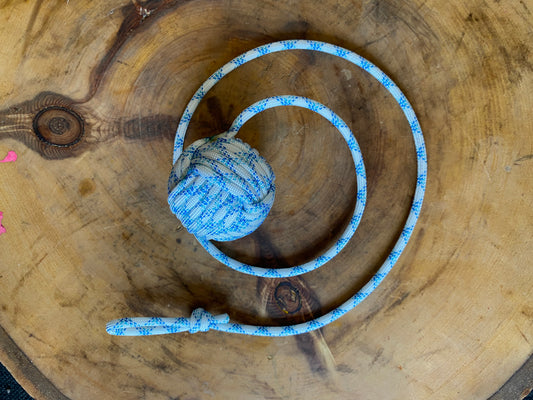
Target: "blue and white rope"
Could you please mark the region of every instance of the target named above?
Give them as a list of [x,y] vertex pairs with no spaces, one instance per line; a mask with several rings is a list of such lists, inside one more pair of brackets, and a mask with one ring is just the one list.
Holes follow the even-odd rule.
[[355,232],[362,218],[366,203],[367,189],[365,169],[359,145],[346,123],[329,108],[313,100],[297,96],[275,96],[258,101],[246,109],[235,119],[227,133],[220,135],[225,138],[234,137],[245,123],[255,115],[267,109],[282,106],[294,106],[312,110],[325,118],[337,128],[347,143],[354,162],[357,182],[356,205],[349,223],[340,237],[325,253],[313,260],[301,265],[287,268],[262,268],[246,264],[231,258],[218,249],[212,242],[201,237],[196,237],[204,248],[216,259],[222,263],[240,272],[260,277],[281,278],[299,275],[318,268],[330,260],[343,249]]
[[[328,43],[306,40],[288,40],[264,45],[240,55],[218,70],[199,88],[187,106],[179,124],[174,145],[174,167],[169,180],[169,202],[172,206],[177,197],[193,195],[192,202],[200,207],[200,211],[190,208],[189,201],[184,202],[185,210],[200,213],[213,204],[211,198],[221,198],[216,190],[226,190],[229,194],[222,200],[237,204],[250,214],[234,216],[236,211],[220,208],[214,213],[210,211],[205,215],[217,218],[222,215],[223,232],[215,232],[219,224],[208,223],[198,229],[208,232],[204,238],[198,238],[207,251],[220,261],[233,268],[253,275],[275,277],[292,276],[309,271],[326,262],[339,252],[353,233],[351,227],[360,221],[366,198],[366,184],[361,155],[355,139],[342,120],[326,107],[309,99],[293,96],[283,96],[266,99],[254,104],[239,115],[228,132],[212,138],[202,139],[183,151],[184,138],[191,118],[199,103],[205,95],[219,80],[242,64],[267,54],[288,50],[306,50],[317,51],[343,58],[368,72],[382,84],[399,104],[410,125],[415,145],[417,158],[417,180],[413,202],[405,225],[393,249],[381,267],[366,285],[339,307],[316,319],[300,324],[278,327],[256,326],[232,323],[226,314],[214,316],[202,309],[195,309],[190,318],[123,318],[107,323],[107,332],[113,335],[130,336],[141,336],[188,331],[192,333],[212,329],[227,332],[261,336],[288,336],[309,332],[322,327],[336,320],[354,308],[376,288],[390,271],[407,245],[419,216],[425,191],[427,175],[427,156],[421,128],[412,107],[404,95],[392,80],[377,67],[362,57],[348,50]],[[343,235],[350,234],[341,244],[337,243],[318,259],[302,266],[275,270],[265,269],[249,266],[230,259],[221,252],[205,237],[232,236],[236,232],[228,232],[235,227],[246,231],[246,223],[255,224],[260,223],[270,208],[274,190],[273,177],[268,165],[255,151],[233,137],[241,126],[251,117],[265,108],[281,105],[293,105],[308,108],[323,115],[337,127],[348,142],[356,167],[358,190],[356,208],[351,222]],[[250,161],[254,171],[240,171],[244,161]],[[210,185],[201,190],[194,184],[206,182]],[[224,157],[213,157],[216,151],[224,152]],[[205,161],[218,173],[206,170]],[[176,214],[180,217],[181,208],[176,205]],[[228,150],[232,145],[236,150],[230,154]],[[242,187],[236,188],[236,183],[244,183]],[[247,174],[244,179],[240,172]]]

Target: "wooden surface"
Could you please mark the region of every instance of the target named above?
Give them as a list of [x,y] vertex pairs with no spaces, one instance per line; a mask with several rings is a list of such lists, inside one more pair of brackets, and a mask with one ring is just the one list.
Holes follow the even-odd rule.
[[[15,163],[0,164],[0,209],[7,232],[0,237],[0,358],[36,399],[61,399],[488,399],[521,366],[533,351],[532,223],[533,101],[533,1],[465,1],[242,1],[66,1],[20,2],[0,1],[0,158],[11,149],[20,156]],[[361,226],[345,251],[321,269],[290,280],[265,280],[239,274],[215,262],[179,224],[166,205],[166,179],[170,170],[173,131],[189,97],[210,74],[233,57],[260,44],[287,38],[305,38],[328,41],[360,53],[382,68],[402,88],[416,110],[426,138],[429,162],[429,186],[421,218],[406,252],[381,286],[360,307],[319,332],[283,339],[253,338],[214,332],[146,338],[119,338],[106,335],[105,322],[122,316],[185,316],[198,305],[245,323],[284,323],[314,317],[342,303],[372,275],[387,255],[405,221],[414,187],[415,157],[407,123],[386,91],[356,67],[324,55],[297,52],[268,56],[240,68],[222,81],[199,107],[186,141],[222,132],[242,109],[259,99],[276,94],[300,94],[327,104],[351,126],[363,150],[369,181],[369,201]],[[266,156],[277,174],[277,200],[263,227],[247,238],[220,246],[238,259],[282,267],[317,256],[341,232],[354,205],[355,176],[350,155],[338,133],[317,115],[299,109],[275,109],[263,113],[246,124],[239,135]]]

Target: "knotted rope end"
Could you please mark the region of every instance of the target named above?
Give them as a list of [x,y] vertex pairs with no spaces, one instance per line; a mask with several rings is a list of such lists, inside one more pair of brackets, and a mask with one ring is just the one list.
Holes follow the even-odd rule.
[[214,316],[202,308],[198,308],[193,311],[189,320],[189,333],[203,332],[207,332],[210,328],[214,328],[220,324],[225,324],[229,323],[229,314],[222,314]]
[[223,314],[214,316],[200,307],[194,310],[189,318],[180,317],[176,318],[148,317],[122,318],[111,321],[106,324],[106,330],[108,334],[118,336],[143,336],[182,332],[188,331],[191,333],[202,332],[206,332],[210,329],[216,329],[217,325],[230,323],[228,314]]

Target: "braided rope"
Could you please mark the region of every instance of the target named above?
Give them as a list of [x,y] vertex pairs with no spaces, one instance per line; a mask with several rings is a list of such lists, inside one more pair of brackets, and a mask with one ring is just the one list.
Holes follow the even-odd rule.
[[[212,329],[227,332],[261,336],[289,336],[316,330],[336,320],[358,305],[376,288],[390,271],[407,245],[419,216],[425,191],[427,176],[427,156],[421,128],[412,107],[404,95],[392,80],[377,67],[362,57],[350,51],[328,43],[306,40],[290,40],[264,45],[240,55],[218,70],[198,89],[187,106],[179,124],[174,145],[174,167],[169,180],[169,202],[173,208],[173,185],[185,180],[202,179],[201,183],[211,179],[210,185],[194,202],[205,206],[209,194],[221,187],[225,189],[232,183],[243,179],[233,164],[223,160],[222,167],[215,165],[219,173],[215,177],[212,172],[205,173],[201,167],[192,168],[191,177],[180,176],[182,163],[187,163],[196,153],[201,159],[212,150],[209,146],[205,149],[200,148],[215,140],[231,140],[238,130],[249,118],[268,107],[291,105],[308,108],[324,116],[336,126],[348,143],[356,168],[358,191],[356,208],[350,224],[343,235],[352,233],[341,243],[337,243],[322,256],[310,263],[301,266],[284,269],[270,270],[245,265],[229,258],[204,237],[197,238],[207,251],[221,262],[242,272],[260,276],[292,276],[312,270],[326,262],[339,252],[353,234],[351,227],[357,215],[355,226],[359,222],[366,199],[366,181],[361,155],[354,137],[342,120],[326,107],[311,100],[295,96],[280,96],[263,100],[249,107],[238,116],[227,133],[193,143],[187,150],[183,151],[184,136],[193,114],[202,98],[219,80],[242,64],[267,54],[293,49],[318,51],[342,58],[356,65],[369,73],[382,84],[399,104],[410,125],[415,145],[417,158],[417,182],[412,205],[405,225],[392,251],[377,272],[366,285],[339,307],[313,320],[300,324],[277,327],[255,326],[229,322],[227,315],[213,316],[201,308],[194,310],[191,318],[123,318],[107,323],[107,332],[114,335],[141,336],[185,331],[194,332]],[[254,174],[254,186],[248,188],[247,193],[232,193],[231,201],[241,201],[243,207],[251,205],[270,210],[273,187],[273,176],[261,159],[252,149],[244,148],[244,156],[253,159],[253,164],[263,169],[261,176]],[[237,221],[233,211],[226,211],[223,222],[228,230],[233,227],[242,228],[244,223]],[[252,214],[252,223],[261,222],[264,213]],[[197,192],[197,188],[189,185],[185,191],[185,195]],[[243,159],[236,159],[232,154],[223,159],[240,163]]]
[[345,122],[329,108],[313,100],[297,96],[275,96],[258,101],[246,109],[236,117],[227,133],[223,137],[234,137],[245,123],[255,115],[267,109],[282,106],[293,106],[308,109],[317,113],[325,118],[337,128],[347,143],[354,162],[357,182],[356,205],[352,216],[348,225],[338,240],[323,254],[311,261],[298,266],[286,268],[262,268],[249,265],[230,258],[216,247],[212,242],[201,237],[196,237],[204,248],[216,259],[222,263],[240,272],[260,277],[281,278],[299,275],[318,268],[330,260],[342,250],[354,234],[362,218],[366,203],[367,189],[365,169],[360,148],[355,138]]

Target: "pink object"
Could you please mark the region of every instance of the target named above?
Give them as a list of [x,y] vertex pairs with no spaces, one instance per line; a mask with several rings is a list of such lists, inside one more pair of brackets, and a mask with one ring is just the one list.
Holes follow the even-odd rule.
[[5,226],[4,228],[1,223],[3,216],[3,214],[0,210],[0,235],[6,232]]
[[0,162],[4,162],[5,163],[9,162],[13,162],[17,160],[17,154],[13,151],[9,151],[5,158],[2,160]]

